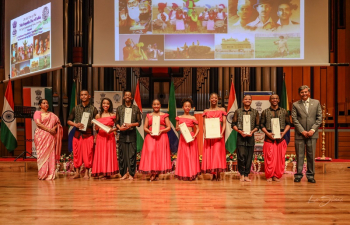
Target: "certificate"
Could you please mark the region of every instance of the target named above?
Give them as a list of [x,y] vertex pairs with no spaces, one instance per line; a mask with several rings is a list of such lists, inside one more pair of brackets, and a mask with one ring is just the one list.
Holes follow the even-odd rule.
[[274,133],[274,138],[277,139],[281,139],[280,127],[280,123],[279,118],[273,118],[271,119],[272,131],[273,135]]
[[158,136],[159,135],[160,127],[160,116],[154,116],[153,114],[152,119],[152,134],[150,135],[154,136]]
[[131,123],[132,108],[125,108],[124,123]]
[[214,139],[221,138],[220,125],[220,119],[218,118],[205,118],[205,129],[206,133],[205,138],[208,139]]
[[187,123],[182,123],[180,124],[179,125],[179,126],[181,133],[183,136],[186,142],[187,143],[188,143],[194,140],[194,139],[191,134],[186,124]]
[[82,117],[81,122],[84,126],[84,128],[79,130],[84,131],[86,131],[90,116],[90,113],[86,112],[83,112],[83,113]]
[[91,122],[98,126],[107,133],[111,130],[111,128],[94,119],[91,121]]
[[250,115],[243,115],[243,130],[244,134],[250,134],[251,132],[251,124]]

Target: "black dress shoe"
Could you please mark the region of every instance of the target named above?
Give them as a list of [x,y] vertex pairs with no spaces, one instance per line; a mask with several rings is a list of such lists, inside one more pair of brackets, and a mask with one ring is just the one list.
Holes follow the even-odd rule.
[[308,179],[308,182],[312,183],[316,183],[315,179]]
[[295,177],[294,182],[300,182],[301,180],[301,178],[296,178]]

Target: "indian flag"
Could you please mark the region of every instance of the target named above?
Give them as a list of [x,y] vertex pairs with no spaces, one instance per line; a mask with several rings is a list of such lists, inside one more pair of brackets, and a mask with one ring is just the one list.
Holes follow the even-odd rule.
[[2,114],[1,127],[1,140],[2,142],[5,146],[8,151],[13,151],[17,146],[17,128],[16,119],[14,116],[14,103],[13,96],[11,80],[10,82],[9,80],[6,90],[4,98],[4,102]]
[[[227,116],[228,120],[226,120],[225,142],[225,144],[226,150],[232,153],[236,150],[237,140],[237,132],[231,128],[231,124],[227,121],[229,120],[233,121],[232,120],[234,113],[238,108],[236,96],[233,82],[231,82],[231,86],[230,91],[228,106],[228,114]],[[230,117],[231,119],[228,118]]]
[[177,115],[176,103],[175,92],[174,82],[172,80],[171,82],[170,91],[169,95],[168,110],[169,117],[171,128],[171,129],[168,133],[168,135],[170,147],[171,152],[176,153],[178,149],[179,137],[179,135],[177,131],[176,130],[176,119],[175,119]]
[[[52,112],[52,88],[50,87],[23,87],[23,106],[34,107],[38,110],[39,110],[39,106],[38,104],[40,99],[47,99],[49,104],[49,108],[48,110]],[[36,125],[33,119],[25,119],[25,132],[26,138],[25,142],[26,146],[26,150],[34,156],[36,157],[36,148],[34,142],[34,134],[36,127]]]
[[[140,152],[142,150],[144,139],[144,134],[143,123],[143,119],[139,127],[136,127],[137,131],[136,130],[137,136],[137,152]],[[139,81],[138,81],[135,92],[133,105],[137,106],[140,110],[142,116],[142,107],[140,93]]]

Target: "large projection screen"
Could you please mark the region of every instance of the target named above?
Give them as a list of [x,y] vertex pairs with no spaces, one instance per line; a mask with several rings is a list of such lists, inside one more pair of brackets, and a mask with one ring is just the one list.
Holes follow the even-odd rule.
[[5,65],[6,78],[10,75],[12,79],[18,79],[62,68],[63,62],[63,0],[12,0],[5,2]]
[[196,0],[192,1],[180,0],[100,0],[94,2],[94,66],[102,67],[133,66],[159,67],[166,66],[284,66],[324,66],[329,65],[328,20],[328,0],[271,0],[269,4],[259,4],[267,1],[247,0]]

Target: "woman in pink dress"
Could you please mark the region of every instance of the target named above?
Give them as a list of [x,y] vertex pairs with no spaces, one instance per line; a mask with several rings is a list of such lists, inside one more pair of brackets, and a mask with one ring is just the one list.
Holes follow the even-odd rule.
[[112,177],[119,173],[119,169],[116,150],[116,146],[115,133],[114,133],[117,129],[112,127],[114,126],[116,118],[116,114],[113,111],[113,105],[112,101],[108,98],[104,98],[101,102],[101,112],[96,115],[96,120],[112,129],[107,133],[95,124],[95,128],[98,132],[97,136],[93,163],[92,170],[92,176],[96,178],[104,179]]
[[34,137],[34,142],[36,147],[38,170],[38,180],[55,180],[56,161],[60,159],[63,132],[60,122],[59,118],[53,113],[48,111],[49,107],[49,102],[45,99],[41,99],[39,102],[40,111],[36,111],[34,115],[34,120],[37,126]]
[[[172,171],[172,167],[170,155],[170,148],[169,141],[167,133],[171,129],[170,127],[169,114],[160,112],[161,103],[158,99],[154,99],[152,104],[153,112],[147,115],[144,124],[144,131],[149,135],[146,135],[141,155],[141,159],[139,169],[140,172],[146,174],[151,174],[150,181],[158,180],[160,174],[164,174]],[[160,116],[160,128],[158,134],[152,133],[152,124],[154,116]]]
[[182,9],[178,8],[176,12],[176,31],[184,31],[185,29],[185,25],[184,21],[185,17],[183,11],[182,13]]
[[[180,130],[179,125],[185,123],[189,130],[194,140],[186,144],[185,138],[181,134],[180,137],[177,155],[177,162],[175,172],[175,176],[180,180],[192,181],[196,179],[199,174],[201,173],[199,159],[198,146],[196,137],[199,133],[198,122],[195,117],[190,115],[189,113],[192,107],[192,99],[185,99],[182,101],[183,105],[184,115],[176,117],[176,130],[178,131]],[[194,125],[196,127],[195,134],[193,130]]]
[[[205,118],[219,118],[221,123],[221,138],[215,139],[205,139],[204,144],[201,169],[203,173],[213,173],[213,180],[220,181],[220,173],[226,171],[226,153],[224,137],[225,129],[226,113],[224,108],[221,108],[217,106],[218,101],[218,96],[215,92],[210,95],[210,108],[205,110],[203,114],[204,120],[204,128],[205,126]],[[204,138],[205,136],[205,128],[204,130]]]
[[207,24],[207,31],[212,32],[216,31],[215,30],[215,22],[216,14],[215,14],[213,9],[212,8],[209,12],[209,16]]

